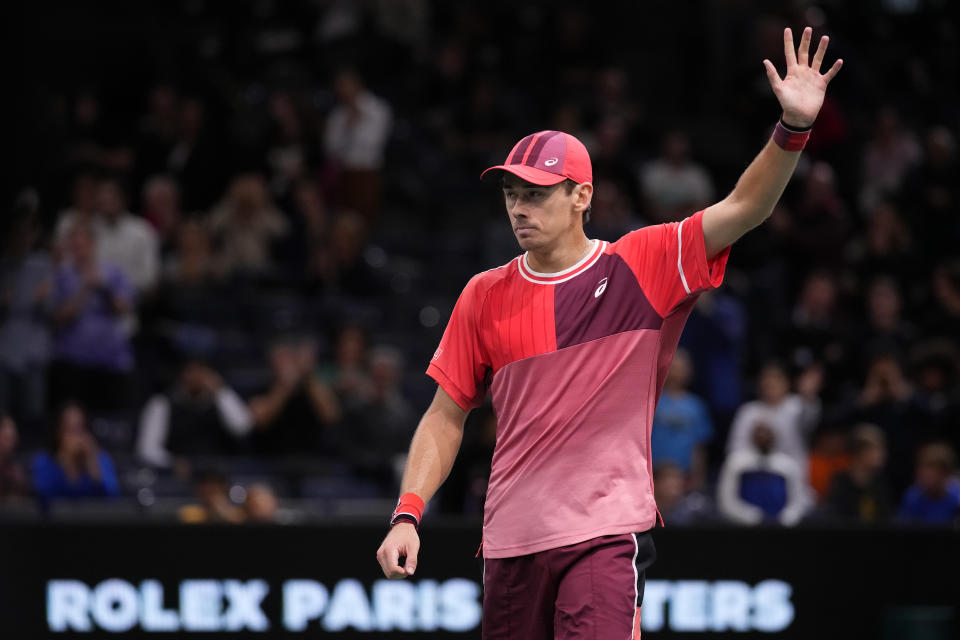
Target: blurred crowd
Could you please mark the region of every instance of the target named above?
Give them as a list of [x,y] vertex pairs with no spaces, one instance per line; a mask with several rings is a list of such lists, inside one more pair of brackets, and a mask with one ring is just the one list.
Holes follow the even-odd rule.
[[[832,88],[794,179],[770,220],[734,246],[724,288],[703,295],[689,321],[654,420],[653,455],[657,502],[667,524],[845,522],[957,523],[960,516],[960,213],[958,24],[948,3],[795,3],[764,16],[725,10],[717,3],[656,5],[623,2],[618,11],[590,12],[578,4],[442,3],[419,0],[318,1],[300,3],[254,2],[224,6],[186,0],[116,17],[122,36],[71,9],[53,25],[26,9],[25,27],[46,25],[51,52],[70,50],[75,59],[41,56],[25,67],[33,76],[16,195],[4,217],[0,273],[0,505],[29,505],[62,514],[83,497],[133,514],[158,510],[187,522],[294,521],[301,514],[382,512],[395,497],[405,449],[435,387],[423,373],[461,288],[473,273],[505,263],[518,252],[495,190],[477,180],[480,169],[499,162],[516,139],[537,129],[556,128],[578,135],[592,153],[596,189],[588,235],[608,240],[645,225],[680,219],[722,197],[768,136],[779,113],[760,60],[782,60],[781,29],[806,24],[831,35],[831,53],[848,63]],[[488,405],[471,413],[457,466],[431,508],[449,514],[481,512],[497,421]]]

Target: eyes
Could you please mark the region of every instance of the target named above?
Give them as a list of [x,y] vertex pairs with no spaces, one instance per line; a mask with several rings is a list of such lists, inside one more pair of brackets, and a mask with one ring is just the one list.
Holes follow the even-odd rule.
[[538,202],[543,200],[548,194],[547,190],[539,188],[531,188],[527,189],[504,189],[504,195],[507,201],[514,201],[519,198],[533,202]]

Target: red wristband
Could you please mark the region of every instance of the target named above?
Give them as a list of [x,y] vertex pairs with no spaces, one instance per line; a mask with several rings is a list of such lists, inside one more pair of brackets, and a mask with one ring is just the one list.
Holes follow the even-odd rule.
[[801,151],[805,146],[810,136],[811,128],[801,131],[796,131],[785,126],[782,120],[779,120],[774,130],[773,137],[774,142],[783,149],[787,151]]
[[390,520],[391,524],[395,524],[400,520],[404,520],[413,519],[415,525],[418,529],[425,507],[425,503],[419,496],[413,493],[405,493],[400,498]]

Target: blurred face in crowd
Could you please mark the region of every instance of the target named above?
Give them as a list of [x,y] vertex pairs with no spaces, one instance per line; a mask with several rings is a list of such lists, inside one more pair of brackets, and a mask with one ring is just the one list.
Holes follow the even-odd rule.
[[144,210],[159,216],[165,221],[171,221],[179,213],[180,203],[179,191],[175,182],[169,178],[163,177],[154,177],[148,181],[144,188]]
[[70,458],[83,455],[88,449],[92,442],[92,436],[87,429],[85,412],[78,406],[69,404],[61,413],[58,426],[58,434],[59,446],[58,453]]
[[683,497],[685,486],[685,475],[682,469],[673,464],[663,463],[658,465],[654,472],[655,476],[654,486],[656,503],[662,509],[669,509]]
[[246,174],[235,179],[231,186],[229,197],[230,206],[235,218],[242,220],[248,220],[255,217],[267,207],[268,200],[265,181],[259,174]]
[[916,484],[926,493],[930,495],[941,495],[946,492],[954,468],[954,458],[953,453],[947,445],[939,444],[929,444],[919,452],[916,476]]
[[360,366],[365,362],[366,356],[366,338],[362,330],[357,327],[346,327],[340,333],[337,345],[337,361],[342,366]]
[[353,72],[345,71],[337,74],[334,83],[334,91],[339,101],[349,105],[354,105],[362,90],[362,85],[359,77]]
[[676,353],[670,367],[665,385],[668,388],[672,390],[680,390],[686,388],[692,377],[692,363],[689,354],[684,350],[680,349]]
[[278,507],[278,502],[276,496],[270,488],[262,484],[255,484],[248,487],[246,500],[244,506],[248,517],[251,521],[265,523],[274,522]]
[[759,395],[761,400],[769,404],[777,404],[783,400],[789,392],[790,386],[789,378],[783,368],[778,365],[767,365],[761,372],[759,380]]
[[395,388],[399,382],[402,370],[402,362],[399,355],[389,350],[375,350],[371,356],[370,373],[375,386],[379,392],[384,392]]
[[15,423],[9,416],[3,415],[0,419],[0,460],[12,454],[17,446],[18,439],[18,435]]
[[886,331],[892,331],[896,329],[899,323],[901,307],[900,291],[895,282],[888,278],[882,278],[875,281],[871,286],[868,296],[868,305],[871,324],[878,329]]
[[94,260],[95,252],[95,241],[91,229],[87,226],[83,224],[75,224],[71,229],[68,238],[67,248],[70,256],[74,263],[80,266],[88,265]]
[[100,183],[97,189],[97,211],[108,220],[113,220],[117,218],[125,211],[126,205],[124,194],[118,183],[112,180],[105,180]]
[[202,478],[198,483],[196,489],[198,497],[201,503],[207,506],[211,506],[228,499],[228,487],[225,479],[216,475],[210,475]]
[[78,211],[89,213],[94,211],[97,205],[97,183],[93,176],[86,174],[82,174],[76,178],[73,185],[71,202],[74,209]]
[[832,279],[822,274],[814,274],[807,280],[801,293],[799,305],[810,318],[816,320],[825,320],[829,318],[833,311],[836,298],[836,287]]
[[563,238],[576,233],[582,233],[583,211],[590,203],[594,189],[590,183],[579,184],[569,191],[564,183],[551,186],[535,185],[508,173],[504,173],[502,186],[506,208],[515,235],[521,248],[526,251],[536,251],[557,246]]

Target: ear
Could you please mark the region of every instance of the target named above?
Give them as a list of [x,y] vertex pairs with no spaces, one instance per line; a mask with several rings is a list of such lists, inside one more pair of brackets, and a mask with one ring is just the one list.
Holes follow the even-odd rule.
[[581,214],[590,206],[592,199],[594,188],[591,182],[585,182],[577,185],[574,190],[573,194],[574,198],[574,206],[577,212]]

